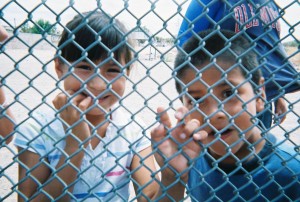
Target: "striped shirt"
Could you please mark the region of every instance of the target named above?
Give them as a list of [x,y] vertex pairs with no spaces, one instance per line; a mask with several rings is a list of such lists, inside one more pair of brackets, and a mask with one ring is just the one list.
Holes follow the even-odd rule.
[[[90,145],[85,149],[85,153],[83,161],[81,165],[80,173],[74,188],[73,193],[74,198],[80,201],[109,201],[127,201],[129,197],[130,167],[133,157],[137,153],[143,150],[151,145],[149,136],[144,135],[143,125],[140,120],[136,121],[131,118],[129,113],[121,108],[119,108],[112,113],[110,124],[107,129],[105,137],[101,139],[100,143],[93,149]],[[17,146],[38,154],[49,163],[54,173],[65,146],[65,132],[61,121],[55,117],[55,113],[53,110],[41,113],[36,111],[26,122],[17,128],[14,143]]]

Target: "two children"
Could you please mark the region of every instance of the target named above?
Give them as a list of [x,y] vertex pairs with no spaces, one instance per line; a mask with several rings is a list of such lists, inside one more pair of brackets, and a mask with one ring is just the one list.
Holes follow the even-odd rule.
[[[89,12],[77,15],[67,26],[59,43],[59,50],[55,62],[55,68],[58,76],[64,87],[59,95],[52,101],[58,113],[51,111],[34,113],[31,119],[17,128],[15,143],[18,147],[20,164],[19,169],[19,200],[44,201],[56,200],[121,201],[128,201],[128,188],[130,178],[135,186],[138,200],[155,200],[158,190],[158,176],[153,176],[155,169],[151,147],[142,125],[134,120],[118,104],[124,93],[126,80],[132,61],[131,47],[126,39],[126,29],[116,20],[112,21],[106,14]],[[176,86],[184,104],[175,114],[178,124],[172,128],[170,118],[163,108],[158,108],[161,124],[152,131],[156,159],[161,166],[162,176],[159,199],[169,199],[177,201],[183,199],[185,187],[188,183],[188,193],[194,201],[215,200],[299,200],[299,161],[289,154],[275,147],[275,137],[270,134],[262,134],[256,118],[263,109],[265,96],[263,82],[256,58],[245,39],[230,32],[204,32],[188,41],[181,52],[177,56],[175,67],[177,73]],[[202,45],[200,39],[205,41]],[[226,44],[227,39],[231,42]]]
[[67,24],[58,45],[58,53],[55,59],[55,69],[59,79],[59,83],[63,83],[63,88],[53,101],[57,113],[53,111],[45,111],[34,113],[28,122],[17,128],[15,144],[18,148],[20,164],[19,169],[19,192],[19,201],[50,201],[54,199],[63,201],[72,200],[97,201],[127,201],[129,197],[129,183],[131,179],[136,190],[136,197],[139,201],[152,200],[158,191],[158,177],[154,175],[155,171],[154,159],[152,155],[151,142],[140,122],[132,119],[130,114],[117,104],[124,94],[126,81],[131,69],[131,65],[133,61],[132,47],[128,38],[126,29],[119,21],[99,12],[88,12],[79,14]]
[[170,118],[163,108],[158,108],[158,113],[160,117],[160,125],[152,131],[151,135],[154,142],[153,147],[156,152],[155,157],[162,169],[162,186],[161,199],[178,201],[184,198],[184,188],[193,201],[291,201],[300,200],[300,163],[295,156],[279,149],[276,145],[276,138],[271,134],[264,134],[258,123],[257,117],[264,108],[265,93],[261,74],[256,56],[252,51],[250,44],[240,35],[227,31],[211,30],[202,32],[188,40],[176,57],[175,65],[176,77],[176,88],[182,99],[184,106],[175,113],[175,117],[178,121],[176,126],[172,127]]

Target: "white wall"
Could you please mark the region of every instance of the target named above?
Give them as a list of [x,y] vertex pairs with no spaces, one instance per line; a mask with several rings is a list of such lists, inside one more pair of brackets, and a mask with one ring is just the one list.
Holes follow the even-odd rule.
[[27,49],[32,48],[36,49],[47,50],[53,48],[56,46],[60,36],[48,35],[43,38],[44,37],[40,34],[22,33],[13,34],[15,33],[9,33],[9,39],[4,43],[7,50],[8,49]]

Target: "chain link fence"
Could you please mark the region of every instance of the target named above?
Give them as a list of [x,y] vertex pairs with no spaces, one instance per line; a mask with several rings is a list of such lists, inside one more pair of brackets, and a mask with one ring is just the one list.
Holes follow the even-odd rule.
[[[155,199],[177,201],[169,193],[180,184],[185,186],[183,201],[300,201],[300,155],[299,151],[300,139],[300,80],[300,18],[296,15],[300,8],[299,0],[278,2],[279,10],[274,10],[269,5],[275,1],[191,1],[199,7],[199,12],[195,14],[188,1],[171,0],[147,1],[122,0],[118,1],[31,1],[27,3],[17,0],[0,2],[0,23],[10,35],[1,45],[0,63],[1,88],[5,90],[6,100],[1,109],[1,121],[8,117],[12,121],[8,114],[8,108],[15,118],[15,129],[7,134],[0,135],[0,201],[32,201],[43,197],[50,201],[66,200],[81,201],[119,201],[154,200],[159,187],[162,194]],[[216,62],[233,42],[223,36],[226,47],[217,53],[210,52],[204,45],[210,36],[201,38],[196,34],[206,22],[212,34],[221,33],[221,29],[230,29],[248,40],[251,48],[258,56],[259,68],[264,69],[267,96],[264,100],[265,111],[253,115],[246,106],[258,97],[245,101],[238,92],[241,85],[234,85],[227,80],[234,68],[225,69]],[[215,140],[199,143],[202,149],[194,159],[186,152],[185,147],[193,140],[189,137],[185,143],[175,138],[176,131],[189,123],[179,120],[176,110],[185,105],[188,98],[194,103],[187,114],[194,118],[204,116],[202,124],[193,131],[206,130]],[[190,92],[204,76],[212,65],[217,65],[220,79],[233,88],[228,99],[221,100],[216,94],[215,86],[202,81],[207,90],[203,97]],[[244,112],[256,120],[267,110],[271,116],[270,127],[264,127],[256,121],[246,128],[241,128],[236,119]],[[163,107],[169,114],[171,124],[164,124],[165,137],[158,141],[151,140],[150,133],[157,130],[163,119],[157,111],[157,107]],[[242,142],[250,156],[254,155],[256,160],[255,167],[243,166],[249,155],[242,159],[235,153],[235,147]],[[110,23],[99,30],[95,30],[89,17],[98,12],[104,13]],[[226,107],[235,94],[239,102],[245,102],[239,112],[232,115]],[[197,77],[188,82],[179,75],[179,70],[184,66],[193,69]],[[192,36],[200,41],[195,50],[190,52],[180,43]],[[210,57],[202,62],[210,62],[203,68],[203,63],[195,64],[193,59],[195,51],[202,50]],[[261,129],[262,138],[252,143],[245,134],[254,127]],[[264,156],[254,154],[257,145],[264,140],[272,144]],[[188,167],[180,173],[172,163],[178,155],[184,157]],[[215,126],[211,119],[221,111],[228,120],[226,125]],[[233,129],[239,132],[239,139],[230,143],[221,134]],[[202,106],[206,99],[218,103],[218,110],[210,114],[206,110],[209,104]],[[177,150],[170,157],[163,152],[163,144],[167,141]],[[167,171],[177,179],[167,186],[160,180]],[[84,27],[95,38],[84,36],[79,43],[76,34]],[[67,122],[76,114],[64,116],[66,109],[73,109],[80,118],[74,123]],[[65,26],[76,14],[80,18],[78,27],[72,28]],[[179,52],[185,55],[184,63],[174,68],[175,57]],[[213,154],[214,147],[224,147],[227,153],[221,157]],[[279,97],[285,102],[287,111],[282,108],[276,111],[276,104]],[[227,158],[236,160],[233,167],[221,167]],[[125,49],[132,53],[132,57],[125,63],[122,58]],[[164,161],[152,167],[155,152]],[[238,65],[242,65],[246,50],[235,58]],[[71,141],[78,147],[75,152],[68,153],[67,148]],[[217,17],[210,14],[218,4],[222,5]],[[280,60],[280,67],[269,67],[270,60]],[[106,117],[100,123],[91,118],[93,114]],[[68,34],[65,43],[59,44],[63,30]],[[244,83],[251,82],[252,71],[247,71]],[[260,25],[263,31],[254,28],[255,36],[247,30]],[[64,56],[64,49],[71,44],[69,56]],[[59,104],[58,95],[65,96],[63,105]],[[272,155],[276,155],[276,162],[267,163]],[[126,33],[120,27],[118,19],[126,26]],[[105,39],[104,34],[114,34],[115,38]],[[278,39],[273,32],[281,29],[281,35]],[[268,140],[268,134],[273,134],[277,141]],[[188,183],[181,177],[190,172]],[[84,137],[83,126],[89,131],[88,137]],[[86,108],[76,102],[90,102]],[[100,90],[95,90],[98,83],[106,87]],[[114,101],[114,105],[105,100],[105,96]],[[126,80],[126,87],[119,83],[122,79]],[[76,90],[69,87],[80,83]],[[66,177],[73,174],[73,180],[69,181]],[[203,170],[200,164],[209,166]],[[59,194],[54,193],[56,188],[60,189]],[[252,83],[255,89],[260,86]],[[145,154],[148,148],[154,149]],[[128,67],[132,68],[127,76]],[[90,14],[81,14],[89,10]],[[91,51],[96,53],[93,59]],[[13,135],[15,140],[9,143]],[[84,156],[79,161],[80,153]],[[274,171],[273,164],[278,165]],[[134,44],[128,42],[129,37]]]

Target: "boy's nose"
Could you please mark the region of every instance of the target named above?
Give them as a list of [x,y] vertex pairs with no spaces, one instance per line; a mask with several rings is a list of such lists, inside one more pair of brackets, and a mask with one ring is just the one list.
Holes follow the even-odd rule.
[[206,115],[210,117],[209,118],[211,122],[212,123],[220,121],[226,119],[226,113],[224,111],[224,107],[221,101],[213,99],[211,99],[210,103],[209,101],[209,106],[206,108],[208,108],[207,113]]
[[100,75],[97,75],[92,78],[90,78],[90,79],[87,83],[88,88],[92,89],[90,90],[102,91],[106,89],[107,85],[107,83],[104,77]]

